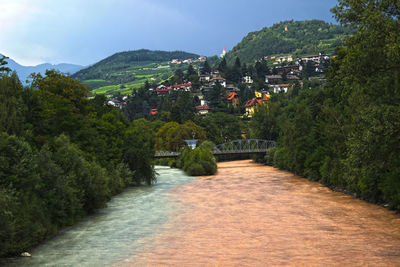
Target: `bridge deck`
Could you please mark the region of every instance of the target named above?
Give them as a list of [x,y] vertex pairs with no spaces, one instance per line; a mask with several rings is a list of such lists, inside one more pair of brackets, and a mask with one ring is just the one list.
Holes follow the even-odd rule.
[[[267,152],[267,150],[277,145],[275,141],[256,139],[243,139],[241,140],[235,140],[224,144],[216,145],[213,149],[213,155],[228,155],[249,154],[262,154]],[[164,151],[156,151],[154,158],[175,158],[179,156],[180,152]]]

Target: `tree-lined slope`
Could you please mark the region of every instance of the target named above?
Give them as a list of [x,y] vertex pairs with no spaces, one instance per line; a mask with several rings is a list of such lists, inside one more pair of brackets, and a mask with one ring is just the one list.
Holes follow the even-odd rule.
[[169,62],[173,59],[183,60],[188,59],[194,59],[200,57],[198,55],[181,51],[175,51],[171,52],[165,51],[154,51],[142,49],[140,50],[123,52],[117,53],[100,61],[93,65],[74,74],[72,77],[81,81],[95,89],[101,89],[94,92],[105,93],[126,88],[136,88],[144,84],[145,80],[152,79],[155,81],[160,81],[167,78],[172,75],[175,66],[170,66]]
[[351,32],[351,27],[347,26],[342,26],[330,24],[319,20],[295,21],[292,20],[275,24],[273,26],[264,28],[259,31],[251,32],[229,52],[226,56],[228,63],[232,63],[237,56],[244,62],[251,62],[265,56],[280,54],[292,54],[303,55],[319,53],[333,53],[335,47],[341,45],[344,37]]

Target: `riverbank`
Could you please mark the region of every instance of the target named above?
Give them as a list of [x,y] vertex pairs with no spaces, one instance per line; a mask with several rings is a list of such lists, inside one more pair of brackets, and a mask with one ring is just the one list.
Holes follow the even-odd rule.
[[7,266],[27,266],[31,267],[54,266],[108,266],[127,258],[134,253],[151,248],[151,243],[145,243],[143,240],[161,233],[164,225],[170,217],[180,210],[180,203],[169,200],[169,191],[179,185],[196,179],[185,175],[180,170],[157,166],[156,170],[158,174],[157,183],[152,186],[134,187],[128,188],[118,195],[113,197],[105,208],[99,209],[96,213],[86,217],[75,225],[60,232],[52,238],[45,241],[31,251],[32,257],[28,258],[17,258],[12,261],[3,262]]
[[184,207],[177,216],[168,220],[162,233],[152,240],[152,249],[120,262],[117,266],[140,265],[226,265],[263,266],[267,261],[269,265],[354,265],[395,266],[400,264],[400,216],[383,208],[331,190],[318,183],[296,176],[291,173],[248,161],[218,162],[218,173],[212,176],[200,177],[196,181],[180,186],[170,192],[172,198]]

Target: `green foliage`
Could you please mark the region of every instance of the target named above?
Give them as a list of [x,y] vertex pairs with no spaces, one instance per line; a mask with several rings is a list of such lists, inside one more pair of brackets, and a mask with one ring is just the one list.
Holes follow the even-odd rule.
[[140,119],[133,122],[127,133],[127,137],[124,144],[123,157],[124,162],[126,163],[133,172],[133,181],[135,185],[139,185],[143,183],[150,185],[156,180],[155,174],[154,167],[151,161],[154,154],[154,132],[151,131],[151,123],[143,119]]
[[118,109],[105,105],[106,100],[102,95],[90,100],[87,99],[88,90],[86,86],[58,72],[48,71],[45,76],[35,75],[31,88],[23,88],[15,74],[0,76],[1,121],[0,136],[0,239],[0,257],[15,255],[27,250],[66,226],[71,225],[84,216],[104,206],[111,196],[123,190],[126,186],[139,184],[143,182],[150,183],[154,180],[154,173],[151,161],[154,151],[154,133],[163,123],[137,122],[128,129],[128,123]]
[[22,85],[14,71],[11,76],[7,75],[1,75],[0,78],[0,132],[6,132],[10,134],[21,134],[23,130],[23,121],[24,107],[22,97],[23,91]]
[[277,148],[278,147],[273,147],[269,149],[268,150],[264,158],[265,164],[268,165],[273,166],[274,164],[274,156],[276,152]]
[[192,150],[187,147],[184,148],[179,157],[177,161],[177,167],[183,169],[187,174],[192,176],[211,175],[216,173],[217,169],[216,160],[212,153],[212,149],[214,146],[213,142],[207,141],[200,146]]
[[157,131],[156,136],[156,141],[155,146],[156,150],[178,151],[186,144],[184,140],[194,139],[198,139],[198,143],[201,143],[206,138],[206,134],[203,128],[197,125],[191,121],[189,121],[183,124],[179,124],[176,122],[170,122],[165,124]]
[[[304,55],[320,53],[328,53],[333,54],[334,48],[342,44],[343,37],[351,32],[351,27],[346,27],[330,24],[317,20],[310,20],[308,21],[287,21],[275,24],[271,27],[263,29],[259,31],[250,33],[229,52],[227,53],[226,58],[228,64],[233,64],[237,57],[241,59],[243,63],[251,63],[265,56],[280,54],[291,54]],[[288,26],[288,31],[285,31],[285,26]]]
[[212,108],[213,112],[226,112],[227,110],[227,104],[224,96],[225,92],[225,88],[220,84],[218,83],[212,87],[210,91],[206,96],[207,101],[208,101],[211,108]]
[[10,72],[11,70],[10,68],[6,67],[3,66],[8,64],[9,63],[5,60],[9,57],[7,57],[3,55],[2,56],[0,59],[0,73],[5,72]]
[[197,116],[195,119],[195,123],[204,128],[207,134],[207,139],[215,143],[216,144],[220,144],[234,140],[241,139],[241,129],[243,128],[239,117],[234,115],[228,114],[222,112],[213,113],[208,115],[204,117]]
[[[276,110],[272,106],[259,108],[254,115],[253,133],[257,137],[279,133],[278,141],[280,145],[273,154],[273,161],[276,166],[321,182],[330,186],[342,188],[356,194],[363,199],[376,203],[387,203],[390,207],[400,210],[400,168],[400,139],[400,115],[399,51],[400,39],[399,8],[397,2],[393,0],[370,1],[340,0],[338,6],[332,10],[341,23],[348,24],[357,31],[345,40],[346,48],[341,47],[337,49],[338,57],[333,60],[327,75],[328,81],[324,88],[307,89],[287,98],[272,99],[271,104],[277,101]],[[270,164],[272,155],[268,154],[265,159]]]

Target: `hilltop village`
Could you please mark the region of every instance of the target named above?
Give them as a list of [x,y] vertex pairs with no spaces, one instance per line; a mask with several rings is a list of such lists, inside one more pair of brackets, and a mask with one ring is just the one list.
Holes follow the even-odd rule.
[[[184,60],[172,59],[169,64],[188,65],[187,70],[177,69],[172,77],[160,84],[146,82],[145,86],[131,95],[118,95],[109,99],[108,104],[124,109],[126,114],[134,119],[142,117],[149,119],[170,116],[174,110],[174,106],[181,105],[178,109],[181,113],[191,113],[195,115],[205,116],[211,112],[222,112],[240,115],[245,118],[250,118],[254,112],[256,107],[266,102],[275,94],[287,94],[291,97],[295,97],[301,89],[321,87],[326,81],[324,74],[330,63],[330,55],[321,54],[294,58],[290,55],[276,56],[266,56],[255,61],[253,65],[242,64],[237,57],[233,65],[228,66],[225,57],[225,47],[216,65],[211,67],[206,57],[202,56],[196,59],[188,59]],[[177,101],[180,97],[185,97],[186,101]],[[182,110],[182,102],[186,108]]]

